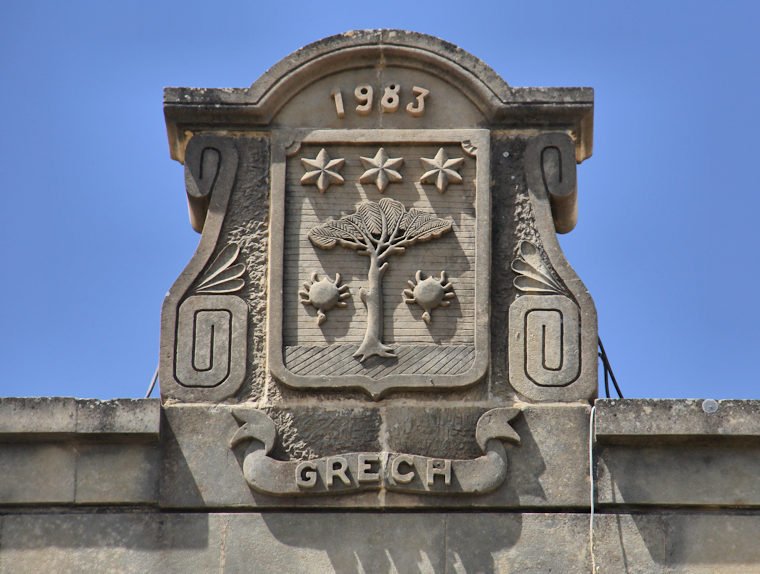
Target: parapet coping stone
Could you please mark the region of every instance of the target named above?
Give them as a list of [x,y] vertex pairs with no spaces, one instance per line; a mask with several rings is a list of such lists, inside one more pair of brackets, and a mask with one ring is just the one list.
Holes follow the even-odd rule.
[[760,400],[667,399],[600,399],[595,402],[595,437],[597,442],[612,444],[638,443],[655,439],[668,440],[741,439],[760,440]]
[[[595,439],[601,443],[624,443],[653,437],[690,438],[728,437],[760,439],[760,400],[664,399],[598,399],[595,403]],[[32,398],[0,397],[0,438],[6,439],[13,435],[23,435],[27,438],[78,435],[108,435],[147,436],[158,438],[162,408],[160,399],[115,399],[106,401],[65,397],[36,397]]]
[[92,399],[78,399],[66,397],[48,397],[18,398],[0,398],[0,440],[39,439],[63,439],[71,437],[102,436],[106,435],[158,440],[160,428],[161,406],[159,399],[117,399],[104,401]]

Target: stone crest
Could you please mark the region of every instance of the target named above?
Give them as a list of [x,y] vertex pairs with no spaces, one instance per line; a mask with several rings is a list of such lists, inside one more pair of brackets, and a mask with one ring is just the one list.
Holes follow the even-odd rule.
[[[296,388],[359,388],[376,398],[393,389],[430,388],[432,376],[436,387],[447,388],[470,385],[484,376],[489,362],[488,275],[490,244],[489,138],[485,130],[317,130],[301,136],[291,133],[279,134],[273,139],[272,162],[273,203],[269,285],[269,365],[277,380]],[[325,279],[338,276],[340,285]]]
[[[567,411],[585,422],[587,401],[596,395],[596,318],[590,296],[563,256],[555,234],[569,232],[576,222],[576,163],[590,155],[592,96],[585,88],[511,88],[479,60],[436,39],[399,31],[366,31],[337,36],[302,49],[275,66],[249,88],[219,90],[167,88],[165,110],[172,156],[183,163],[191,225],[202,234],[198,249],[165,298],[162,317],[160,383],[172,436],[163,504],[170,506],[300,507],[304,506],[373,507],[515,505],[513,476],[534,475],[547,429],[529,426],[555,412],[539,403],[575,402]],[[585,474],[550,469],[548,481],[585,483]],[[527,488],[528,504],[540,504],[539,487]]]

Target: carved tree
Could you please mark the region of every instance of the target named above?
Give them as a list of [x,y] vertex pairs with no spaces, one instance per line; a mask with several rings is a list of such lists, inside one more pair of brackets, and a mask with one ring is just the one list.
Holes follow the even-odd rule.
[[383,198],[379,202],[365,201],[359,205],[354,213],[335,220],[331,220],[310,230],[308,237],[315,246],[324,249],[331,249],[337,245],[354,250],[369,257],[368,289],[360,289],[360,297],[367,310],[367,327],[364,339],[354,356],[363,361],[371,356],[394,357],[393,349],[382,342],[383,322],[382,279],[388,267],[388,260],[392,255],[405,253],[406,248],[416,243],[437,238],[451,230],[453,222],[449,219],[442,219],[413,207],[407,211],[402,203],[390,198]]

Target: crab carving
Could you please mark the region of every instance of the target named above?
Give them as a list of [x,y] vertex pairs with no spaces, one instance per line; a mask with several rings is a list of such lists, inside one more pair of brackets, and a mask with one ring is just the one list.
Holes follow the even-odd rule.
[[431,314],[432,310],[438,307],[446,307],[452,304],[450,300],[456,297],[452,284],[448,281],[446,272],[442,270],[439,278],[432,276],[423,279],[423,274],[421,270],[418,270],[415,275],[415,281],[407,281],[411,289],[405,289],[403,292],[404,301],[408,304],[418,304],[423,310],[422,319],[429,325],[432,319]]
[[338,272],[333,280],[326,276],[319,280],[317,272],[313,272],[309,280],[303,284],[303,288],[299,293],[301,299],[301,303],[305,305],[310,305],[317,310],[317,324],[322,325],[327,318],[326,313],[334,308],[343,308],[348,305],[344,300],[350,297],[348,286],[341,283],[341,276]]

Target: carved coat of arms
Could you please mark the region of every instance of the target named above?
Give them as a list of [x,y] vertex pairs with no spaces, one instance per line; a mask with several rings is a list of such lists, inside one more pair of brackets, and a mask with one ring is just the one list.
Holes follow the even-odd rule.
[[[596,394],[596,316],[589,294],[563,256],[555,234],[572,230],[576,219],[576,162],[590,155],[593,95],[584,88],[533,89],[509,86],[479,60],[436,39],[402,31],[366,31],[337,36],[297,51],[245,89],[168,88],[165,109],[172,156],[184,164],[191,225],[202,234],[198,249],[165,298],[162,316],[160,380],[170,447],[166,465],[178,474],[162,484],[162,504],[284,508],[307,505],[365,508],[492,505],[543,504],[534,486],[514,490],[519,477],[508,475],[513,456],[524,475],[549,434],[529,430],[542,417],[567,418],[554,408],[525,414],[528,402],[574,402],[568,413]],[[588,473],[578,464],[546,482],[560,484],[570,478],[584,485]],[[537,444],[519,448],[524,428]]]
[[290,387],[359,388],[376,397],[394,389],[447,388],[473,384],[485,374],[488,363],[488,291],[490,246],[489,139],[486,130],[324,130],[303,134],[288,132],[275,139],[272,152],[273,193],[271,258],[269,300],[269,365],[276,378]]

